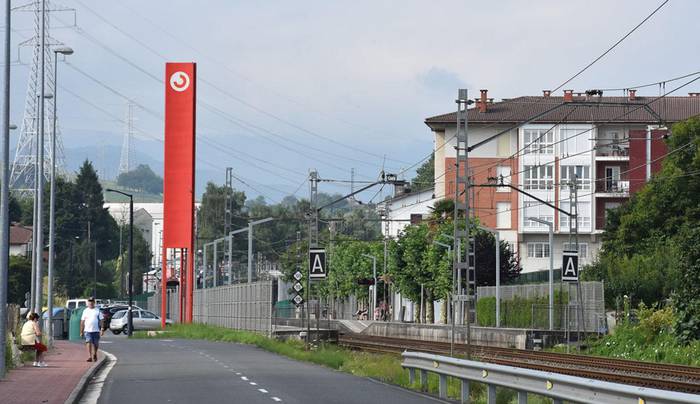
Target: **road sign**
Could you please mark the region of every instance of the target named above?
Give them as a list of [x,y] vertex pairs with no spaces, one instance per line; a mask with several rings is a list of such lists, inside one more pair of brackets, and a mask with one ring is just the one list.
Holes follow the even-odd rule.
[[468,295],[454,295],[453,300],[457,302],[473,300],[472,296]]
[[296,295],[293,299],[293,302],[298,306],[300,306],[303,302],[304,301],[302,297],[300,295]]
[[578,282],[579,278],[578,255],[578,251],[568,251],[563,251],[562,274],[562,280],[569,282]]
[[298,294],[303,288],[302,284],[298,282],[297,282],[293,285],[293,288]]
[[300,281],[302,279],[303,275],[300,271],[296,271],[293,276],[295,280]]
[[310,279],[326,279],[326,254],[325,249],[309,249],[309,269]]

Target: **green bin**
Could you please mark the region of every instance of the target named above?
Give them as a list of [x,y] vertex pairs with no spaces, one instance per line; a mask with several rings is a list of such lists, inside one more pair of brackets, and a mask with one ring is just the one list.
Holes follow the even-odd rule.
[[80,323],[84,307],[79,307],[72,311],[69,323],[69,341],[77,341],[81,340],[80,331]]

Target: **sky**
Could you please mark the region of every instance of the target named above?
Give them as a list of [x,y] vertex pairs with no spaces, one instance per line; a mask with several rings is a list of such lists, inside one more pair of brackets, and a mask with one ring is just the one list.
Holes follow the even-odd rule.
[[[197,147],[198,192],[208,180],[222,185],[226,167],[233,167],[236,187],[251,197],[262,195],[272,203],[291,193],[301,198],[308,194],[308,171],[315,168],[323,179],[349,180],[353,168],[358,181],[374,181],[382,170],[411,179],[417,166],[432,150],[433,138],[423,119],[454,110],[457,88],[468,88],[474,98],[482,88],[496,99],[541,94],[541,90],[555,88],[599,55],[655,9],[662,0],[516,1],[300,1],[65,0],[57,4],[76,11],[51,12],[52,37],[75,50],[67,62],[59,61],[58,115],[66,153],[73,162],[88,158],[109,178],[116,175],[124,132],[128,99],[134,102],[135,161],[150,164],[156,172],[162,172],[163,148],[164,65],[166,61],[196,61],[198,70]],[[696,31],[700,1],[672,0],[629,38],[566,87],[581,91],[592,88],[617,88],[664,80],[700,70],[699,40]],[[12,121],[21,123],[26,96],[31,50],[17,45],[33,34],[31,13],[13,13],[13,48],[20,61],[12,65]],[[349,183],[322,182],[320,190],[326,192],[349,192]],[[388,188],[363,194],[363,199],[381,199],[390,192]],[[679,91],[679,95],[700,90],[698,82]],[[657,87],[639,91],[643,95],[659,95]]]

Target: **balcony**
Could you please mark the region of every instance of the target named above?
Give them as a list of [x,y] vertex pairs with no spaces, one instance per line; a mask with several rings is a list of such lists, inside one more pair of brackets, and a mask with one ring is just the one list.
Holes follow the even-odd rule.
[[629,160],[629,147],[626,145],[607,145],[600,148],[596,154],[596,160],[601,161],[625,161]]
[[605,180],[603,181],[598,181],[596,185],[596,197],[629,197],[629,180]]

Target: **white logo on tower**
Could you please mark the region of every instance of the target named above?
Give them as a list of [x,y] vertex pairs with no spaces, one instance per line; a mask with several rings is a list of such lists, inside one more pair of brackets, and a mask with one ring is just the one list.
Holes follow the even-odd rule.
[[172,89],[177,92],[182,92],[188,89],[190,83],[190,79],[187,73],[181,71],[177,71],[170,76],[169,82]]

